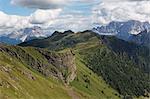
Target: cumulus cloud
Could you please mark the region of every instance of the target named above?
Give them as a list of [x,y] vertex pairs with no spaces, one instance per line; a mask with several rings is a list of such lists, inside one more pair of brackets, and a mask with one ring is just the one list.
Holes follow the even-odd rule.
[[[30,15],[28,16],[23,16],[9,15],[4,13],[0,11],[0,33],[4,33],[23,28],[27,27],[31,27],[35,25],[37,25],[48,31],[56,31],[54,30],[63,31],[67,30],[80,31],[93,28],[93,23],[104,24],[106,24],[112,21],[125,21],[130,20],[149,21],[150,23],[150,1],[148,0],[102,0],[99,4],[96,0],[13,0],[10,2],[16,5],[19,5],[32,8],[41,8],[39,9],[38,9]],[[69,7],[70,8],[58,8],[67,3],[69,2],[74,2],[74,6],[73,8],[71,3]],[[85,5],[83,6],[88,5],[88,11],[84,7],[79,7]],[[93,4],[95,4],[93,8],[89,8],[91,2],[93,7]],[[78,4],[79,8],[76,9],[72,9],[78,7]],[[96,3],[92,3],[92,1],[96,2]],[[74,13],[70,11],[74,11],[76,13]],[[89,10],[91,9],[91,13]]]
[[34,26],[35,24],[41,26],[39,25],[44,26],[48,24],[48,26],[51,22],[52,24],[54,20],[58,18],[56,17],[58,17],[60,12],[61,12],[61,9],[55,9],[53,10],[36,10],[35,12],[28,16],[24,16],[10,15],[3,13],[5,12],[0,11],[0,35],[5,34],[7,34],[15,30],[18,30],[23,28],[30,27]]
[[30,26],[30,24],[28,20],[29,20],[29,17],[18,16],[14,15],[8,15],[1,11],[0,12],[0,32],[1,30],[0,34],[4,33],[3,34],[5,33],[6,34],[13,30],[20,28],[22,28]]
[[60,9],[56,9],[54,10],[37,10],[32,14],[31,14],[30,18],[30,22],[33,24],[43,24],[55,19],[55,17],[56,19],[62,10]]
[[62,9],[57,9],[45,10],[41,10],[39,9],[35,11],[35,12],[28,16],[23,16],[9,15],[4,13],[0,11],[0,35],[5,34],[11,33],[12,31],[21,29],[23,28],[35,26],[35,25],[38,26],[42,27],[42,28],[51,32],[56,31],[56,30],[59,31],[71,30],[76,31],[80,30],[81,31],[87,29],[89,29],[92,23],[91,18],[83,15],[77,15],[67,14],[60,15],[60,14],[62,11]]
[[97,1],[95,0],[11,0],[11,4],[21,6],[30,8],[45,9],[54,9],[61,8],[67,5],[71,5],[70,4],[75,2],[82,3],[86,3],[84,4],[89,3],[91,3]]
[[54,22],[49,25],[48,26],[49,29],[61,31],[70,30],[72,30],[76,32],[79,31],[88,30],[86,29],[91,29],[92,25],[91,27],[92,24],[91,17],[86,17],[82,15],[64,15],[66,16],[61,16],[57,19],[54,21],[56,22]]
[[[93,8],[93,18],[95,21],[96,22],[104,24],[110,23],[108,22],[113,21],[121,21],[134,20],[145,21],[149,21],[150,23],[150,1],[148,0],[124,0],[124,2],[121,1],[123,0],[103,0],[103,2],[102,2]],[[118,1],[117,3],[114,1]],[[135,1],[133,2],[130,1]],[[112,2],[109,2],[110,1]]]
[[69,0],[11,0],[11,4],[16,5],[18,5],[31,8],[48,9],[54,9],[59,7],[67,3]]

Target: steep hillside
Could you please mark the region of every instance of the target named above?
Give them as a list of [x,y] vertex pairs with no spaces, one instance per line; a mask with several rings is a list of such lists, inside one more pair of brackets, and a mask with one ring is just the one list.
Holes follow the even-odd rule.
[[66,32],[62,33],[55,32],[52,36],[42,40],[34,40],[20,44],[22,46],[31,46],[45,48],[52,50],[60,50],[68,48],[72,48],[76,54],[79,54],[82,61],[87,66],[93,71],[100,76],[102,76],[104,80],[121,94],[126,97],[128,97],[128,95],[132,97],[137,96],[143,96],[148,97],[148,93],[150,92],[150,63],[149,61],[150,57],[149,50],[147,47],[143,47],[136,45],[137,44],[127,42],[116,38],[112,36],[100,36],[90,31],[83,31],[85,32],[74,33],[70,32]]
[[36,48],[28,47],[9,46],[3,45],[1,43],[0,48],[0,98],[5,99],[60,99],[102,99],[106,98],[117,99],[121,96],[114,90],[108,85],[107,85],[103,79],[98,77],[97,75],[87,68],[80,58],[80,56],[76,54],[72,51],[68,49],[69,50],[58,51],[60,52],[48,51],[50,50]]
[[[30,54],[25,53],[23,54],[16,53],[22,49],[15,47],[8,47],[8,49],[6,52],[7,47],[0,47],[0,99],[42,99],[54,99],[53,97],[60,99],[63,97],[63,99],[69,99],[71,98],[65,90],[65,89],[62,83],[58,80],[51,77],[47,77],[38,72],[32,68],[31,68],[29,64],[34,64],[36,60],[37,59],[31,60],[29,59],[32,57],[28,55]],[[25,59],[22,58],[25,57],[27,56],[29,57]],[[34,50],[31,51],[34,53]],[[18,50],[17,51],[17,52],[14,51]],[[31,61],[27,61],[29,62],[26,61],[29,60]],[[25,56],[20,56],[23,55]],[[9,54],[8,52],[9,50]],[[29,69],[30,68],[32,69]]]
[[[134,96],[134,95],[138,96],[146,94],[144,93],[150,91],[150,87],[149,83],[150,79],[149,80],[149,75],[148,73],[144,73],[144,71],[139,68],[132,60],[130,60],[126,54],[119,56],[112,52],[108,49],[104,47],[102,48],[93,48],[85,51],[87,52],[82,54],[86,55],[85,56],[84,60],[85,59],[87,63],[86,63],[89,67],[89,68],[95,72],[99,75],[103,75],[102,76],[106,82],[107,82],[121,94],[125,96],[128,95]],[[93,53],[89,53],[92,51],[94,51]]]

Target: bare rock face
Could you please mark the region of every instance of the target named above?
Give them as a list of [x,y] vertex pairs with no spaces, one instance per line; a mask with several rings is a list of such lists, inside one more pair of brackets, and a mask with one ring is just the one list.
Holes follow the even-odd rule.
[[76,75],[76,71],[75,58],[73,53],[71,52],[73,51],[70,51],[65,54],[61,55],[60,61],[61,60],[60,62],[62,63],[58,65],[62,66],[64,66],[60,68],[65,68],[67,69],[64,69],[68,71],[64,71],[63,74],[63,75],[65,78],[66,83],[69,84],[69,82],[71,82],[75,79]]
[[68,51],[64,53],[52,54],[54,55],[48,55],[51,53],[44,53],[42,52],[43,55],[47,58],[48,62],[54,66],[58,69],[57,74],[57,75],[64,83],[68,84],[74,80],[76,76],[76,71],[75,58],[74,53],[72,51]]

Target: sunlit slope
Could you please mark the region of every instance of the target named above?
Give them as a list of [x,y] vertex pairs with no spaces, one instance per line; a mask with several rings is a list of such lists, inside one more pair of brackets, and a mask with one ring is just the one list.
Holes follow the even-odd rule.
[[20,46],[31,46],[49,49],[50,50],[61,51],[62,49],[66,49],[71,48],[75,53],[80,55],[80,57],[83,61],[84,64],[95,73],[104,79],[111,87],[115,89],[121,94],[126,97],[130,96],[128,97],[142,96],[140,95],[147,97],[147,96],[150,91],[150,63],[149,61],[150,57],[150,53],[149,48],[141,46],[139,46],[136,44],[128,42],[125,41],[112,36],[100,36],[97,34],[90,31],[79,32],[77,33],[72,33],[71,31],[67,31],[63,33],[61,33],[55,32],[53,35],[45,39],[39,40],[34,40],[20,44]]
[[[81,99],[103,99],[105,98],[116,99],[120,97],[120,95],[105,82],[102,78],[97,76],[97,75],[87,68],[78,55],[75,54],[75,65],[77,70],[76,71],[76,76],[74,80],[68,84],[65,81],[72,71],[68,68],[58,68],[53,62],[58,61],[56,60],[54,61],[50,64],[47,57],[50,56],[55,58],[60,56],[61,57],[65,58],[67,54],[71,52],[67,50],[58,52],[53,52],[43,49],[34,48],[30,47],[26,48],[15,46],[8,46],[2,45],[0,48],[0,98],[9,99],[63,99],[71,99],[75,97]],[[62,73],[62,77],[59,77],[58,73]],[[44,56],[46,52],[48,56]],[[43,67],[46,66],[47,68]]]

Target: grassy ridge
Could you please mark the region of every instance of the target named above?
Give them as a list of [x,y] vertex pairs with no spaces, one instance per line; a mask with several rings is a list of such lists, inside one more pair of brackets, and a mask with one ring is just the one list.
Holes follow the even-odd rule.
[[18,61],[20,60],[15,59],[12,57],[0,52],[0,90],[0,98],[5,99],[43,99],[69,99],[71,98],[68,94],[64,89],[64,87],[61,82],[51,78],[47,78],[35,71],[36,72],[34,72],[27,68],[23,64]]
[[[54,76],[48,76],[39,71],[41,69],[32,68],[30,67],[39,65],[40,66],[45,66],[43,65],[49,66],[48,70],[52,70],[50,68],[59,69],[54,67],[53,65],[48,63],[47,59],[43,55],[42,53],[48,53],[46,52],[52,53],[49,55],[55,55],[55,54],[59,55],[67,52],[67,50],[58,52],[59,53],[48,51],[43,49],[39,49],[30,47],[28,47],[8,46],[1,46],[0,49],[0,98],[5,99],[57,99],[71,99],[73,96],[78,97],[81,99],[102,99],[106,98],[115,99],[119,98],[119,94],[108,85],[105,82],[102,78],[100,78],[85,66],[80,57],[80,56],[76,55],[76,61],[75,61],[77,68],[77,75],[75,79],[69,86],[69,88],[65,86],[61,80],[57,78],[54,78]],[[50,72],[55,74],[53,71]]]
[[[55,50],[60,50],[68,48],[72,48],[77,54],[80,54],[80,58],[82,58],[85,65],[93,71],[100,76],[102,76],[104,80],[121,94],[125,96],[126,96],[130,95],[131,97],[144,95],[147,96],[147,95],[150,91],[150,77],[150,61],[149,63],[150,56],[149,49],[146,47],[141,47],[133,43],[128,42],[109,36],[100,36],[90,31],[83,31],[85,32],[73,33],[57,33],[52,35],[52,36],[42,40],[38,41],[34,40],[29,42],[26,42],[19,45],[24,46],[32,46],[45,48]],[[43,46],[40,45],[45,45]]]

